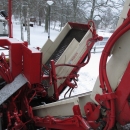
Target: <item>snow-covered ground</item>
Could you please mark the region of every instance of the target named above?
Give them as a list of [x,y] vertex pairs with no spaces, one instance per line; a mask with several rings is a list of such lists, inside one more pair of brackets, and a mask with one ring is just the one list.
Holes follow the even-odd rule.
[[[71,95],[75,95],[87,92],[92,90],[95,82],[98,75],[99,62],[100,60],[101,53],[95,53],[97,54],[92,54],[91,57],[90,62],[84,67],[79,71],[79,75],[78,88],[74,89]],[[31,41],[31,45],[29,46],[34,47],[42,47],[46,41],[48,37],[48,34],[44,32],[44,27],[34,25],[35,26],[30,28],[31,39],[30,37]],[[20,29],[20,25],[15,23],[13,25],[13,37],[19,40],[21,39],[20,36],[21,38],[20,31],[21,33]],[[50,39],[53,40],[56,38],[59,33],[58,31],[52,30],[50,32]],[[26,31],[24,31],[24,38],[26,42],[27,36]],[[63,98],[64,97],[64,93],[68,90],[67,88],[63,94],[61,94],[60,98]]]
[[[84,67],[80,69],[79,74],[79,79],[77,85],[78,83],[78,88],[74,89],[72,92],[71,96],[77,95],[83,93],[87,92],[92,91],[92,90],[94,86],[94,84],[98,75],[99,65],[101,53],[95,53],[97,54],[93,54],[92,53],[91,58],[88,64],[89,65],[87,65]],[[67,87],[67,90],[66,90],[61,94],[60,98],[63,98],[66,91],[69,89]],[[68,94],[69,96],[69,93]]]

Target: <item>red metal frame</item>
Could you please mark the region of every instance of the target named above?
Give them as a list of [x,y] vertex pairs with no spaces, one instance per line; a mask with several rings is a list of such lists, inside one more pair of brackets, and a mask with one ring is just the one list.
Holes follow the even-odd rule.
[[36,126],[42,127],[46,127],[46,129],[53,128],[53,129],[66,130],[73,130],[71,129],[78,130],[90,130],[91,127],[88,122],[79,115],[75,115],[72,117],[66,118],[64,119],[56,118],[49,116],[48,116],[44,118],[35,117],[35,122]]
[[[9,63],[6,59],[4,53],[1,54],[0,59],[0,74],[4,80],[8,83],[12,82],[13,80],[18,74],[23,73],[28,80],[28,84],[26,84],[9,98],[6,103],[3,103],[0,108],[0,115],[3,112],[6,117],[7,121],[2,123],[8,128],[6,129],[15,130],[22,129],[27,130],[27,123],[32,123],[36,126],[41,127],[46,127],[46,129],[73,130],[71,129],[80,130],[101,129],[105,130],[109,130],[114,128],[116,121],[121,125],[125,125],[130,122],[130,88],[129,90],[130,84],[130,79],[129,81],[130,73],[130,63],[129,63],[125,72],[119,84],[117,89],[113,92],[110,85],[107,75],[106,69],[107,59],[112,48],[116,41],[125,33],[130,29],[130,10],[128,13],[128,18],[124,22],[113,34],[107,43],[105,47],[101,56],[99,70],[100,87],[101,87],[103,94],[97,94],[95,98],[99,105],[94,104],[89,102],[84,106],[84,110],[87,117],[82,117],[79,106],[77,105],[74,106],[73,109],[74,116],[70,117],[54,117],[48,116],[43,118],[35,117],[33,116],[32,107],[29,105],[36,95],[43,98],[47,96],[47,91],[41,83],[42,79],[46,79],[50,80],[50,84],[53,84],[54,88],[54,96],[52,101],[55,101],[59,99],[59,95],[66,85],[70,86],[70,92],[76,87],[76,78],[78,77],[77,73],[79,69],[88,63],[90,58],[90,51],[92,47],[97,40],[102,40],[102,37],[99,37],[96,33],[95,27],[93,22],[91,20],[87,25],[83,25],[79,24],[69,23],[71,27],[77,28],[81,28],[87,30],[89,29],[92,32],[92,38],[88,40],[86,44],[87,48],[86,52],[83,55],[76,65],[72,65],[64,64],[55,65],[55,61],[51,60],[51,64],[50,75],[42,77],[41,70],[41,53],[38,52],[34,54],[31,49],[27,49],[27,43],[15,41],[13,41],[10,39],[0,39],[0,46],[10,51],[9,56]],[[74,68],[68,77],[56,77],[56,67],[61,66],[66,66],[74,67]],[[12,12],[11,8],[12,4],[12,0],[8,0],[9,5],[9,15],[8,19],[9,23],[9,38],[13,37],[12,34],[12,25],[11,18]],[[63,79],[61,78],[65,78],[64,83],[58,88],[57,84],[57,80]],[[102,107],[106,110],[106,115],[100,116]],[[90,25],[92,24],[93,30],[90,29]],[[86,63],[84,62],[86,58],[88,58]],[[72,78],[74,81],[74,83],[71,83]],[[35,61],[36,60],[33,64],[33,57]],[[91,42],[90,46],[87,45]],[[34,71],[31,70],[34,69]]]
[[116,91],[115,94],[117,98],[115,100],[115,105],[116,113],[115,111],[116,117],[116,121],[117,121],[122,125],[124,125],[128,123],[129,121],[130,123],[130,111],[129,113],[130,109],[130,81],[128,77],[130,77],[130,63],[129,63],[126,70]]
[[52,79],[54,87],[54,96],[55,100],[58,100],[59,99],[59,95],[57,87],[57,82],[56,73],[55,64],[54,60],[51,60],[51,64],[52,74]]
[[[43,125],[48,127],[46,128],[53,128],[70,129],[75,128],[76,130],[81,129],[90,129],[91,126],[89,125],[88,121],[87,121],[81,117],[80,110],[78,106],[74,106],[73,112],[74,111],[75,116],[62,120],[51,117],[49,122],[45,119],[38,118],[34,118],[32,112],[31,108],[29,104],[35,96],[45,97],[47,94],[46,90],[43,88],[45,87],[40,84],[41,82],[41,54],[40,52],[36,53],[33,53],[32,50],[27,48],[27,43],[16,41],[9,39],[0,39],[0,43],[2,47],[8,46],[9,50],[9,66],[7,66],[7,65],[4,58],[4,54],[2,54],[3,60],[2,65],[5,61],[5,65],[9,71],[9,75],[12,75],[11,79],[10,76],[8,81],[4,72],[3,76],[1,72],[1,74],[4,79],[5,76],[5,80],[8,82],[12,82],[13,78],[15,78],[18,74],[23,73],[28,80],[28,84],[27,84],[14,95],[11,98],[10,102],[7,115],[8,121],[8,128],[15,129],[25,128],[26,130],[26,125],[24,125],[32,119],[35,121],[36,126],[40,126],[40,121]],[[75,79],[79,76],[73,72],[67,77],[61,77],[57,78],[55,68],[61,66],[67,66],[74,67],[75,72],[76,72],[83,66],[88,63],[90,56],[89,54],[93,44],[94,44],[96,40],[101,39],[101,38],[97,36],[95,31],[96,30],[92,31],[93,35],[93,38],[88,40],[88,42],[92,41],[92,45],[88,49],[84,55],[78,63],[77,65],[70,65],[66,64],[56,65],[52,59],[51,64],[51,73],[50,77],[43,77],[43,79],[45,78],[49,78],[53,84],[54,86],[54,100],[58,100],[59,96],[59,93],[57,87],[57,81],[61,78],[66,78],[65,83],[65,85],[69,85],[72,89],[71,88],[71,92],[76,85],[77,85]],[[26,114],[21,112],[26,112],[24,111],[28,111],[27,117],[30,118],[28,119],[23,122],[20,117],[25,115]],[[86,63],[82,63],[82,62],[85,58],[85,54],[89,57],[87,62]],[[52,127],[51,125],[47,126],[50,121],[55,121],[57,125],[52,124]],[[19,102],[22,101],[23,106],[19,108]],[[75,84],[70,83],[71,79],[74,79],[75,83]],[[36,74],[38,76],[35,78]],[[4,65],[2,68],[4,69]],[[89,124],[93,124],[95,123],[91,123]]]
[[34,48],[30,48],[30,49],[25,46],[22,47],[23,57],[23,73],[26,77],[28,80],[30,84],[40,83],[41,81],[41,67],[42,69],[41,64],[42,54],[41,52]]
[[[130,24],[129,26],[130,19],[129,14],[130,10],[128,13],[128,17],[120,27],[116,30],[108,41],[105,47],[101,56],[99,70],[99,77],[101,86],[103,93],[104,94],[108,93],[112,93],[112,90],[109,82],[108,79],[106,71],[106,67],[107,59],[114,44],[122,35],[130,29]],[[110,108],[110,113],[108,110],[107,114],[108,118],[107,120],[107,124],[105,128],[105,130],[110,129],[112,129],[115,124],[115,102],[113,98],[111,99],[106,101],[106,108]]]
[[9,28],[9,38],[13,38],[13,31],[12,18],[12,0],[8,0],[8,19],[7,17]]
[[68,23],[71,27],[72,28],[84,30],[88,31],[89,27],[87,24],[82,24],[78,23],[68,22]]

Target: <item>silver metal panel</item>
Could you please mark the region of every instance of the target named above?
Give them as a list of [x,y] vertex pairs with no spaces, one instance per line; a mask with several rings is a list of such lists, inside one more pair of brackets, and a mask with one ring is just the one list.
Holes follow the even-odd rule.
[[26,83],[27,83],[27,79],[21,74],[19,74],[14,80],[14,81],[9,84],[5,85],[0,91],[0,105],[5,101],[13,94]]

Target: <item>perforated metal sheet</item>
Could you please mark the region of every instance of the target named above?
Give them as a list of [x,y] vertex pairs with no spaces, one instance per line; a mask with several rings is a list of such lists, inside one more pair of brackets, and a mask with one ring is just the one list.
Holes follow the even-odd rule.
[[[71,42],[73,39],[74,38],[79,42],[80,42],[86,33],[87,31],[86,30],[72,29],[71,29],[60,44],[52,55],[48,60],[45,65],[49,67],[50,67],[50,62],[52,59],[56,62],[68,46]],[[43,68],[44,74],[48,75],[49,74],[48,70],[44,70]]]

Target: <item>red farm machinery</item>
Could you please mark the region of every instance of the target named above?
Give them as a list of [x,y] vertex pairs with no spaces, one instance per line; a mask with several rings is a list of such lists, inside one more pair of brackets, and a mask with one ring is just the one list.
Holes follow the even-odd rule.
[[[130,85],[129,81],[130,71],[130,14],[130,0],[126,0],[123,11],[118,22],[116,31],[113,34],[108,41],[102,53],[99,68],[99,76],[97,79],[92,92],[88,92],[80,95],[59,100],[59,97],[66,87],[70,87],[67,92],[70,96],[72,91],[77,87],[78,72],[81,68],[89,63],[92,48],[95,42],[104,39],[97,35],[93,21],[89,21],[88,24],[73,23],[71,22],[67,23],[63,29],[54,41],[48,40],[41,49],[37,48],[28,48],[28,43],[19,41],[13,38],[12,33],[11,10],[11,0],[9,0],[9,8],[10,12],[9,17],[5,17],[9,22],[9,38],[0,38],[0,47],[7,50],[9,54],[8,58],[2,51],[0,58],[0,130],[73,130],[130,130]],[[108,62],[108,56],[111,56],[109,60]]]

